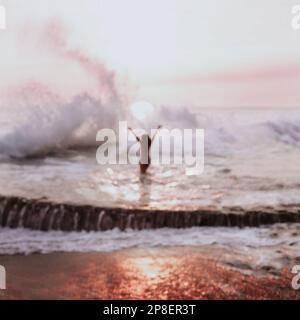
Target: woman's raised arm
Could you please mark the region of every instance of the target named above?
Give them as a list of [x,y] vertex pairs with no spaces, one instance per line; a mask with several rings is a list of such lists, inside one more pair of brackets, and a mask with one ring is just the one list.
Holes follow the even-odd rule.
[[131,127],[128,127],[128,128],[132,133],[135,137],[138,142],[140,142],[140,138],[136,135]]
[[156,132],[155,133],[152,138],[152,142],[153,141],[157,134],[160,128],[161,130],[162,126],[163,125],[159,125],[157,128]]

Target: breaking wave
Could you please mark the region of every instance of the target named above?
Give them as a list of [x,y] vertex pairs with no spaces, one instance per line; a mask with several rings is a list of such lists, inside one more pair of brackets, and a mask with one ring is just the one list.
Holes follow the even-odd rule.
[[65,102],[53,95],[46,95],[44,91],[40,92],[41,96],[35,97],[24,96],[22,100],[16,99],[13,104],[8,104],[2,103],[0,110],[0,154],[15,157],[24,157],[32,155],[47,153],[72,147],[84,147],[95,145],[95,136],[98,129],[105,127],[110,127],[114,128],[119,116],[121,116],[121,111],[119,106],[110,106],[103,104],[101,100],[93,97],[87,94],[78,95],[70,101]]
[[135,121],[129,110],[124,93],[121,94],[116,81],[114,72],[79,48],[70,46],[64,26],[58,21],[52,21],[37,30],[42,30],[35,35],[40,40],[35,42],[40,43],[43,49],[58,59],[66,63],[77,64],[81,70],[95,81],[97,90],[97,97],[87,93],[83,93],[67,100],[59,96],[40,81],[28,83],[6,94],[0,94],[0,157],[25,157],[35,155],[41,155],[70,148],[96,146],[96,132],[102,128],[109,128],[116,129],[119,120],[128,120],[132,126],[148,128],[155,128],[159,123],[168,128],[205,129],[205,146],[206,152],[223,156],[235,150],[247,148],[251,145],[277,143],[286,144],[300,148],[300,110],[295,109],[267,110],[260,109],[236,110],[195,110],[188,107],[178,108],[171,106],[156,106],[155,111],[142,124]]
[[[35,84],[29,87],[26,92],[12,99],[2,100],[0,106],[0,155],[10,157],[25,157],[35,155],[41,155],[70,148],[90,147],[96,145],[96,132],[102,128],[111,128],[117,130],[119,121],[126,120],[132,123],[133,115],[124,113],[125,108],[118,102],[103,103],[100,99],[85,93],[77,96],[69,101],[65,101]],[[159,123],[168,128],[198,128],[205,129],[205,148],[207,153],[222,155],[258,144],[287,144],[296,148],[300,148],[300,110],[266,110],[257,112],[257,110],[222,110],[214,111],[208,110],[192,111],[188,108],[175,108],[162,106],[157,108],[153,115],[144,124],[136,123],[134,125],[155,128]]]
[[23,229],[8,229],[4,228],[0,229],[0,254],[22,254],[62,252],[107,252],[124,249],[135,248],[151,248],[165,246],[203,246],[207,245],[214,246],[226,247],[232,250],[244,248],[245,254],[247,255],[257,248],[261,251],[268,248],[273,255],[280,247],[284,247],[286,253],[290,252],[292,248],[295,256],[298,252],[297,245],[300,241],[299,224],[288,225],[284,224],[278,224],[269,228],[265,227],[238,229],[240,228],[202,227],[195,227],[187,229],[176,229],[166,228],[158,230],[147,230],[139,231],[129,230],[122,232],[116,229],[110,231],[100,232],[68,232],[54,231],[48,232],[34,231]]

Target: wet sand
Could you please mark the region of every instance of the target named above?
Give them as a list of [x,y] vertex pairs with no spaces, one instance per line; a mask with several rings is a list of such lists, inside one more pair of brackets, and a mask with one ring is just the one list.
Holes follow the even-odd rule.
[[247,265],[236,262],[226,263],[226,257],[231,252],[218,248],[214,250],[210,247],[160,247],[149,249],[130,249],[106,253],[54,253],[45,255],[37,254],[26,256],[21,255],[7,256],[0,256],[0,263],[6,267],[7,275],[7,290],[0,292],[0,299],[300,299],[300,291],[293,290],[291,286],[292,275],[288,266],[275,272],[271,270],[247,270]]

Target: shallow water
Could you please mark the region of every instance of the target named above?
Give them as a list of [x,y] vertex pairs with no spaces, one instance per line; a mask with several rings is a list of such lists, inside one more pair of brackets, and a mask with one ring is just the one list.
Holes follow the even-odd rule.
[[[221,210],[226,206],[240,206],[244,208],[262,205],[275,207],[284,204],[299,204],[300,194],[300,143],[299,110],[244,111],[208,112],[196,115],[197,121],[189,124],[205,129],[205,166],[203,175],[190,175],[184,166],[152,166],[146,176],[140,176],[138,166],[129,165],[99,166],[96,161],[96,146],[81,150],[76,144],[70,149],[57,149],[51,138],[47,135],[47,149],[53,153],[40,154],[36,158],[8,158],[6,151],[18,148],[17,144],[6,149],[8,141],[0,133],[0,153],[2,157],[0,164],[0,194],[5,196],[18,196],[47,199],[58,202],[89,204],[98,206],[157,209],[196,209],[203,206],[212,206]],[[274,272],[299,262],[300,252],[300,224],[281,224],[268,227],[238,229],[234,228],[205,228],[148,230],[138,231],[127,230],[123,232],[116,230],[101,232],[43,232],[20,229],[13,230],[0,228],[0,254],[31,254],[29,253],[110,251],[137,247],[146,248],[165,246],[196,246],[211,249],[217,259],[218,252],[230,252],[225,260],[229,266],[248,272],[259,269]],[[12,143],[14,134],[18,137],[20,133],[18,127],[9,137]],[[178,117],[174,116],[173,128],[178,124]],[[22,146],[30,146],[31,140],[27,140]],[[42,133],[38,143],[43,144]]]
[[[273,205],[299,203],[300,195],[300,129],[299,125],[300,109],[287,109],[265,110],[261,109],[245,110],[206,110],[193,114],[189,111],[171,111],[167,112],[162,108],[157,116],[159,120],[168,121],[168,128],[205,128],[205,157],[204,174],[192,176],[185,166],[163,166],[153,165],[146,176],[141,177],[137,165],[121,165],[103,166],[96,163],[96,145],[87,149],[78,148],[82,142],[79,137],[74,141],[73,150],[58,147],[60,143],[50,135],[51,127],[47,127],[47,136],[43,137],[43,129],[40,134],[39,143],[46,142],[34,159],[23,158],[13,159],[7,157],[12,150],[30,154],[34,140],[24,132],[24,126],[19,127],[15,124],[13,132],[10,126],[10,134],[0,133],[0,154],[2,158],[0,165],[0,194],[9,196],[16,195],[32,198],[47,198],[53,201],[91,204],[105,206],[117,206],[151,208],[190,208],[197,208],[210,205],[215,207],[232,206],[251,207],[257,205]],[[52,155],[44,156],[45,147]],[[36,111],[29,108],[28,113]],[[38,118],[39,113],[34,115]]]
[[6,255],[39,253],[46,254],[56,252],[109,252],[124,249],[137,248],[146,249],[158,247],[173,247],[180,246],[201,247],[208,250],[215,258],[222,257],[222,261],[231,267],[239,269],[243,272],[251,272],[256,271],[260,273],[264,271],[277,273],[283,268],[291,267],[295,264],[300,263],[300,224],[278,224],[270,227],[250,228],[238,229],[240,228],[198,227],[186,229],[172,229],[166,228],[158,230],[144,230],[140,231],[128,230],[122,232],[116,229],[103,232],[68,232],[52,231],[48,232],[32,231],[24,229],[13,229],[0,228],[0,254]]
[[205,162],[205,172],[201,175],[188,175],[184,166],[152,166],[146,176],[140,176],[137,166],[127,165],[100,166],[96,162],[94,151],[73,151],[66,153],[62,156],[53,156],[40,159],[4,162],[0,163],[0,194],[9,196],[16,195],[31,198],[45,198],[60,202],[65,202],[91,204],[110,207],[117,206],[168,209],[198,208],[202,206],[214,206],[220,208],[224,206],[234,206],[249,207],[257,205],[273,205],[299,203],[300,195],[300,181],[298,176],[300,159],[300,152],[288,146],[283,146],[280,154],[274,149],[265,154],[249,155],[242,154],[226,158],[207,156]]

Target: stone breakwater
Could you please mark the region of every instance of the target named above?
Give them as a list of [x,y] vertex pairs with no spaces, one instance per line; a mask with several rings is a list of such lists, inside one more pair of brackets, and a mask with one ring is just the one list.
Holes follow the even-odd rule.
[[47,201],[14,197],[0,197],[0,226],[12,228],[26,228],[44,231],[52,230],[73,231],[79,231],[83,230],[90,231],[102,231],[117,228],[124,230],[129,228],[138,230],[147,229],[153,229],[166,227],[175,228],[186,228],[195,226],[256,227],[262,225],[278,223],[287,223],[300,222],[300,204],[285,205],[274,207],[256,207],[249,209],[244,209],[240,207],[225,207],[221,209],[211,208],[200,208],[196,210],[166,210],[126,208],[117,207],[115,208],[105,208],[88,205],[64,204]]

